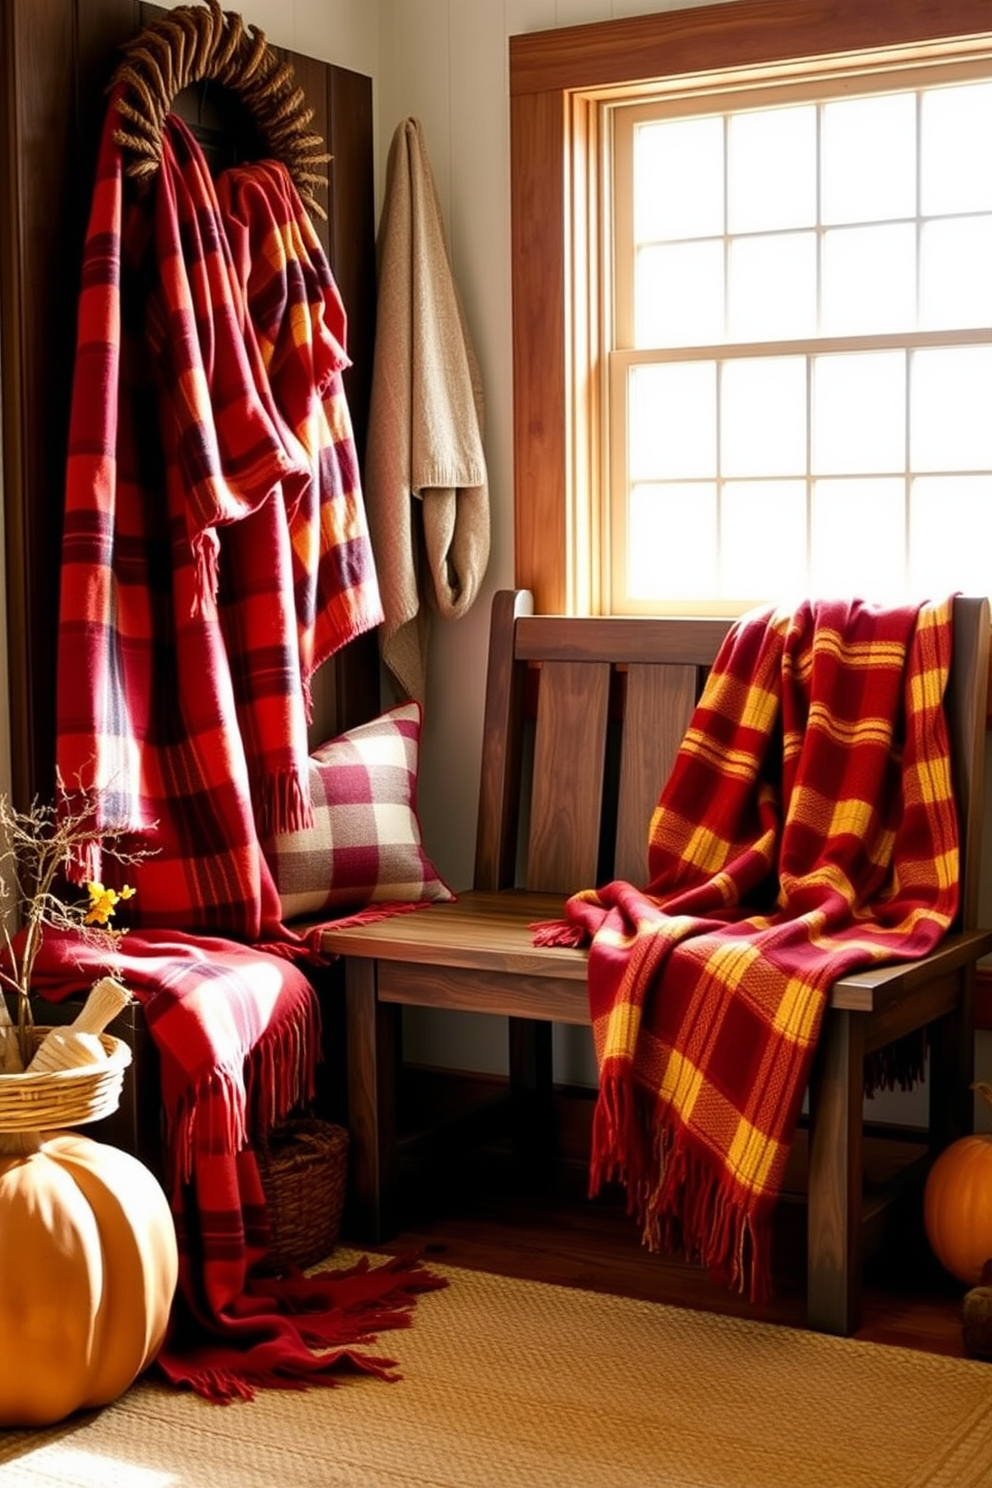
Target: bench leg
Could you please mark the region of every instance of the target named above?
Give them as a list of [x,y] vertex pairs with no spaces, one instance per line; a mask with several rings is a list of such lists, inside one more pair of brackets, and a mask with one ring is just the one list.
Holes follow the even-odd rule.
[[554,1126],[552,1038],[552,1026],[549,1022],[510,1017],[508,1021],[510,1091],[511,1095],[512,1149],[515,1167],[527,1178],[544,1181],[557,1162],[557,1144]]
[[971,1088],[974,1078],[973,968],[969,966],[958,972],[959,995],[952,1012],[930,1024],[927,1031],[929,1044],[928,1090],[929,1110],[929,1134],[931,1149],[935,1155],[957,1139],[974,1131],[974,1100]]
[[398,1181],[395,1097],[400,1008],[379,1002],[376,993],[377,963],[367,958],[348,958],[345,967],[345,978],[349,1148],[348,1233],[361,1243],[379,1244],[395,1233],[398,1223]]
[[856,1014],[831,1008],[824,1019],[810,1086],[807,1295],[808,1322],[812,1329],[847,1336],[860,1325],[861,1297],[862,1123],[863,1113],[864,1051],[863,1019]]

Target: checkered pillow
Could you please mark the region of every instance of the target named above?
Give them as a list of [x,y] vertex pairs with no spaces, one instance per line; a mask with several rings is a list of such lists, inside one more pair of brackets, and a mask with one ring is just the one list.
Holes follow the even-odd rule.
[[283,918],[287,921],[316,916],[326,911],[344,912],[387,901],[412,902],[448,900],[454,897],[424,853],[415,806],[422,716],[419,703],[409,702],[320,746],[311,756],[309,775],[314,822],[311,828],[276,835],[265,849],[280,894]]

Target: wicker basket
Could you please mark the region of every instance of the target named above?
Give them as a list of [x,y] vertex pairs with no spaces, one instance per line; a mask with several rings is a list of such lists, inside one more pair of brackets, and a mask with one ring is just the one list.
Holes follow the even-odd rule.
[[256,1155],[268,1207],[271,1233],[269,1262],[280,1271],[292,1265],[305,1269],[328,1256],[337,1242],[345,1196],[347,1172],[348,1132],[342,1127],[311,1118],[297,1118],[278,1125],[260,1145]]
[[[100,1120],[118,1109],[125,1070],[131,1061],[131,1051],[125,1041],[101,1032],[99,1039],[108,1056],[106,1061],[57,1070],[0,1074],[0,1131],[17,1132],[54,1130]],[[35,1048],[50,1030],[36,1025],[31,1034]]]

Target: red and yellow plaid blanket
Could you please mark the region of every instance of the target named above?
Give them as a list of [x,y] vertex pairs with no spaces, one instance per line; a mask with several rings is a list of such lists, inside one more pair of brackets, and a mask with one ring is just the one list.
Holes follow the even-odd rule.
[[288,513],[302,683],[308,699],[313,672],[347,640],[381,622],[382,608],[375,573],[368,560],[369,531],[363,502],[351,418],[342,376],[348,365],[345,310],[321,244],[284,165],[272,159],[226,170],[217,180],[217,192],[246,305],[277,406],[284,412],[310,466],[310,478]]
[[758,1300],[769,1291],[769,1223],[801,1107],[829,986],[840,974],[875,962],[917,958],[938,943],[958,909],[958,840],[943,697],[950,659],[951,602],[891,609],[830,602],[806,603],[794,613],[755,613],[733,626],[712,670],[650,824],[648,887],[619,882],[577,894],[566,904],[573,935],[591,940],[588,985],[600,1084],[593,1134],[591,1190],[610,1177],[621,1179],[650,1246],[683,1251]]

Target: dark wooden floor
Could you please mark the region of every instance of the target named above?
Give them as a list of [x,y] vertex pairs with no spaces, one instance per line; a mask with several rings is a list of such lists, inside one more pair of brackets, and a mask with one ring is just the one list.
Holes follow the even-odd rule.
[[[575,1154],[535,1182],[522,1181],[509,1162],[506,1145],[498,1139],[466,1152],[403,1161],[403,1229],[381,1251],[410,1250],[453,1265],[799,1326],[805,1322],[801,1269],[804,1213],[801,1204],[787,1198],[780,1201],[773,1258],[774,1295],[759,1309],[683,1260],[650,1253],[642,1246],[636,1224],[625,1212],[624,1194],[617,1188],[591,1201],[587,1196],[585,1162]],[[965,1287],[947,1275],[931,1255],[921,1227],[911,1214],[884,1253],[868,1264],[861,1339],[963,1357],[962,1310]]]

